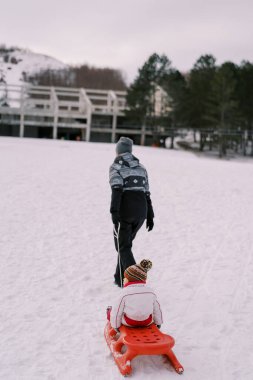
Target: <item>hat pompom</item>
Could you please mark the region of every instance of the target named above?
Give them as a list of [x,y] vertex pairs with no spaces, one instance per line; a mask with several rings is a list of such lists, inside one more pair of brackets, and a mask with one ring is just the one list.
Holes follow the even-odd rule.
[[140,265],[146,272],[150,270],[152,267],[152,263],[151,261],[147,259],[143,259],[140,263]]

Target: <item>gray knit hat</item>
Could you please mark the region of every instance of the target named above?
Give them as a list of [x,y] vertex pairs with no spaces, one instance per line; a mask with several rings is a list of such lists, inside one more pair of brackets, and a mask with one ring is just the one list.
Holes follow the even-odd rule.
[[133,140],[127,137],[120,137],[120,138],[116,145],[116,152],[118,155],[121,154],[128,152],[131,153],[132,151]]

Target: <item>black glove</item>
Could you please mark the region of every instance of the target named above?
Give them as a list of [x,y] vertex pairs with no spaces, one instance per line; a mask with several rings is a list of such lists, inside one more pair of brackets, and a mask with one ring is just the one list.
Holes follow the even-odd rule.
[[147,207],[147,214],[146,227],[150,232],[153,229],[154,225],[154,213],[150,196],[150,193],[148,192],[146,193]]
[[151,231],[153,228],[154,227],[154,223],[153,218],[149,218],[149,216],[146,221],[146,227],[148,231]]
[[112,188],[111,204],[110,209],[112,220],[113,223],[116,231],[118,231],[119,222],[120,220],[119,213],[121,201],[122,193],[122,188]]
[[115,230],[118,231],[118,228],[120,220],[119,213],[115,212],[111,214],[112,220],[112,221],[114,225]]

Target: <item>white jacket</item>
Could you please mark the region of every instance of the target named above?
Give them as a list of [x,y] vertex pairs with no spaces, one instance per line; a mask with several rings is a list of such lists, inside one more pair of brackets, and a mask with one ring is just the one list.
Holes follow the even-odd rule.
[[148,286],[144,283],[130,283],[121,290],[121,294],[119,298],[112,307],[110,318],[111,326],[114,328],[119,328],[121,324],[128,325],[125,320],[124,315],[125,315],[135,321],[143,321],[148,319],[150,315],[152,315],[154,324],[161,325],[163,322],[162,317],[162,313],[161,308],[153,289]]

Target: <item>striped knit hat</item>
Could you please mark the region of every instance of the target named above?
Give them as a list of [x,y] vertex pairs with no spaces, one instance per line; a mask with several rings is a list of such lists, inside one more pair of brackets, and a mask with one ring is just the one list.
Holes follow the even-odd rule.
[[128,280],[129,282],[140,281],[146,281],[147,277],[147,271],[151,269],[152,267],[152,263],[150,260],[144,259],[139,263],[141,264],[136,264],[129,267],[125,270],[124,275]]

